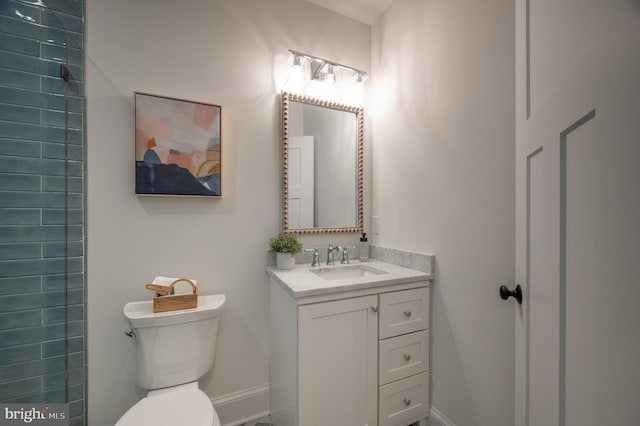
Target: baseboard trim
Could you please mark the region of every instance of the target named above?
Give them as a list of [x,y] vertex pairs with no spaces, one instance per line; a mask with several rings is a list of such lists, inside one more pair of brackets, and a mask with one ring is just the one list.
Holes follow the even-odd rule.
[[455,426],[455,424],[436,408],[432,406],[430,410],[430,426]]
[[262,385],[218,397],[212,399],[212,403],[221,421],[224,426],[237,426],[269,415],[269,392],[270,386],[268,383]]

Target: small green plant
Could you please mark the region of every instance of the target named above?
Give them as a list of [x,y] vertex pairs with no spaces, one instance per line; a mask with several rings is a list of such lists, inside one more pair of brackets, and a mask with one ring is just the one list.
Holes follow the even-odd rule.
[[295,255],[301,251],[303,246],[298,240],[296,234],[290,233],[279,233],[277,236],[270,239],[269,243],[271,250],[275,252],[286,253],[293,255]]

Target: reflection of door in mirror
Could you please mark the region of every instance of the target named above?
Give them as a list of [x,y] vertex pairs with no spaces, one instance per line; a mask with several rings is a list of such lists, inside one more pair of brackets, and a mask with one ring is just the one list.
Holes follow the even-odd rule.
[[289,138],[289,171],[288,190],[289,214],[289,227],[297,229],[314,227],[314,136],[298,136]]

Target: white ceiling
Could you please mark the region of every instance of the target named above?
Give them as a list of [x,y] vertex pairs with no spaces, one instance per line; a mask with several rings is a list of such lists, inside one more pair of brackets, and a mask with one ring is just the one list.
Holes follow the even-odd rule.
[[372,25],[379,16],[392,4],[394,0],[306,0],[312,3],[365,23],[371,25]]

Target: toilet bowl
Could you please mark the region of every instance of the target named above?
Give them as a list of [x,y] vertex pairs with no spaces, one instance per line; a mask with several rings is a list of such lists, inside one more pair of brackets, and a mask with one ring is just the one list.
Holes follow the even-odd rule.
[[139,387],[149,390],[148,394],[134,405],[121,417],[115,426],[141,426],[145,425],[164,426],[222,426],[209,397],[198,386],[198,381],[213,365],[217,332],[220,314],[226,299],[224,295],[198,296],[198,308],[158,313],[153,313],[153,301],[148,301],[127,303],[124,308],[124,313],[132,328],[128,335],[132,336],[136,346],[136,383]]

